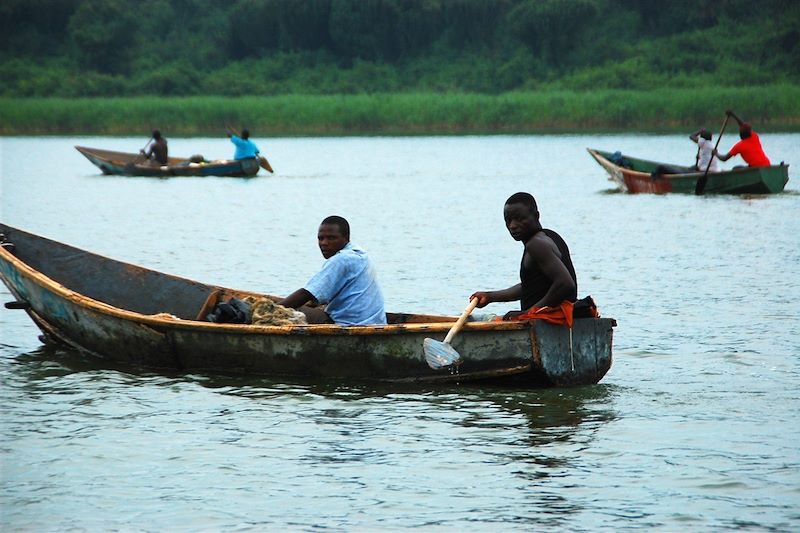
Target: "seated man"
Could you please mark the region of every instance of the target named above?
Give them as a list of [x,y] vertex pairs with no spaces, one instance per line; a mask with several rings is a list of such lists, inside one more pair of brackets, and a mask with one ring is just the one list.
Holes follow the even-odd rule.
[[249,130],[243,129],[240,137],[234,133],[230,128],[227,133],[231,141],[236,147],[234,155],[234,159],[237,160],[255,158],[259,155],[259,150],[253,141],[249,140]]
[[733,117],[738,122],[739,126],[740,141],[735,144],[727,154],[720,154],[714,149],[714,154],[718,156],[721,161],[726,161],[736,155],[741,155],[749,167],[766,167],[771,165],[770,161],[764,153],[758,134],[753,131],[750,124],[742,121],[732,110],[726,110],[726,114]]
[[521,310],[507,312],[503,320],[513,320],[534,308],[557,307],[564,301],[575,302],[577,298],[577,281],[567,245],[556,232],[542,227],[539,221],[539,213],[534,197],[528,193],[520,192],[509,197],[504,206],[504,215],[506,226],[512,238],[524,244],[520,270],[520,283],[503,290],[475,292],[469,299],[477,298],[479,309],[493,302],[504,302],[520,300]]
[[710,131],[704,128],[702,128],[693,133],[688,137],[699,146],[695,159],[695,164],[689,167],[674,165],[659,164],[651,175],[652,179],[658,179],[666,175],[670,175],[697,172],[706,172],[715,173],[719,171],[718,162],[718,158],[713,155],[714,147],[712,141],[712,135]]
[[323,220],[318,229],[318,242],[321,253],[326,260],[321,270],[310,279],[303,288],[298,289],[278,303],[286,307],[297,309],[309,302],[315,301],[320,304],[327,304],[324,312],[312,309],[303,309],[310,323],[334,323],[340,325],[353,325],[386,324],[386,316],[383,296],[377,281],[375,268],[366,252],[350,241],[350,224],[341,216],[329,216]]
[[713,155],[714,147],[712,141],[712,135],[710,131],[702,127],[701,129],[691,134],[690,139],[698,145],[698,149],[696,157],[696,162],[693,168],[698,171],[705,172],[708,168],[708,172],[718,172],[718,158]]
[[151,164],[160,165],[167,165],[168,161],[168,148],[166,139],[162,137],[159,130],[152,130],[152,140],[154,141],[146,152],[144,150],[140,150],[141,154],[147,157]]

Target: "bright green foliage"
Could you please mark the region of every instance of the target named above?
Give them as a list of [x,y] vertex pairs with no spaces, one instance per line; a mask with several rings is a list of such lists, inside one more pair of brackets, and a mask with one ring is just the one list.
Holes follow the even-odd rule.
[[642,91],[623,90],[511,92],[495,96],[471,93],[449,94],[429,93],[327,95],[285,95],[270,97],[210,97],[168,98],[158,97],[81,99],[18,99],[0,98],[0,134],[26,133],[31,134],[138,134],[157,127],[169,135],[223,135],[226,124],[245,125],[258,136],[298,135],[476,133],[515,133],[600,130],[691,131],[702,125],[712,128],[718,125],[723,115],[723,102],[757,125],[759,131],[800,130],[800,86],[779,86],[719,89],[662,89]]

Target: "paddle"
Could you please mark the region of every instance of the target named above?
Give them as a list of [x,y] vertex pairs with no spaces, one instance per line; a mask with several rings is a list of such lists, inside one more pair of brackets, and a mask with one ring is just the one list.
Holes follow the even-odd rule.
[[461,361],[461,356],[450,344],[454,336],[461,328],[466,321],[468,317],[478,304],[478,298],[473,298],[462,314],[451,328],[443,341],[439,341],[429,338],[425,338],[423,344],[425,358],[430,367],[434,369],[438,369],[460,363]]
[[146,158],[144,153],[149,146],[153,140],[152,136],[145,145],[139,152],[136,158],[132,161],[128,162],[125,166],[129,171],[136,165],[143,161],[143,158]]
[[264,156],[259,156],[258,158],[260,166],[266,170],[271,173],[273,173],[273,170],[271,166],[267,160]]
[[145,153],[147,149],[154,139],[151,137],[144,146],[139,152],[139,154],[134,162],[138,162],[141,158],[146,157]]
[[700,195],[704,194],[705,189],[708,177],[709,170],[714,157],[714,153],[716,152],[725,129],[729,119],[730,115],[726,114],[726,117],[724,121],[716,143],[710,159],[704,173],[702,177],[697,180],[695,191],[695,195]]

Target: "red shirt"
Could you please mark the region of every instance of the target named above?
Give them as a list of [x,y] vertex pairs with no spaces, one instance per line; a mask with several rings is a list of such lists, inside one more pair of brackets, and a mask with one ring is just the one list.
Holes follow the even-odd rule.
[[750,137],[741,140],[735,144],[729,152],[730,156],[741,155],[747,164],[752,167],[764,167],[772,165],[764,152],[761,145],[759,137],[755,132],[751,132]]

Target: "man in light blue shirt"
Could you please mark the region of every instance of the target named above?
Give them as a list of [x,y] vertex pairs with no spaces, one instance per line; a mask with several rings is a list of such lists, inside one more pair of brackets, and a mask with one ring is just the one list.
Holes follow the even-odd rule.
[[329,216],[320,223],[318,234],[318,243],[323,256],[326,260],[321,270],[310,279],[305,285],[281,301],[281,305],[297,309],[311,301],[326,305],[324,313],[316,313],[308,309],[303,309],[310,323],[335,323],[339,325],[363,325],[386,324],[386,316],[383,296],[377,281],[375,268],[365,251],[349,241],[350,233],[349,223],[341,216]]
[[256,158],[259,154],[259,150],[255,144],[249,138],[249,130],[243,129],[241,133],[241,137],[237,135],[230,129],[227,131],[231,141],[236,146],[234,157],[235,160],[239,160],[252,158]]

